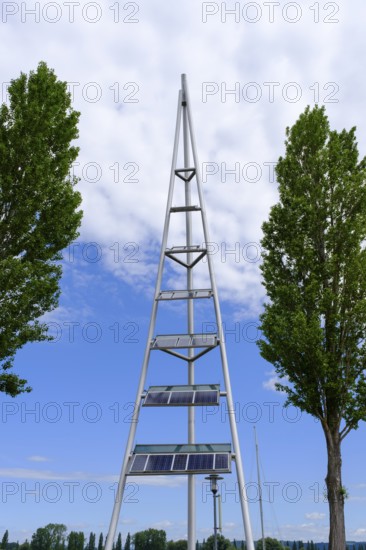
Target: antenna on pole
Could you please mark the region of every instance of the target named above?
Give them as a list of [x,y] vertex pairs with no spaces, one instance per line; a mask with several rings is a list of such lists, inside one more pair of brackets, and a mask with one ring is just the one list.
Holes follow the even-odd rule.
[[262,490],[260,475],[259,456],[256,428],[257,427],[253,426],[255,438],[256,455],[257,473],[258,485],[259,497],[260,515],[261,523],[262,545],[262,550],[265,550],[265,543],[264,528],[263,513]]

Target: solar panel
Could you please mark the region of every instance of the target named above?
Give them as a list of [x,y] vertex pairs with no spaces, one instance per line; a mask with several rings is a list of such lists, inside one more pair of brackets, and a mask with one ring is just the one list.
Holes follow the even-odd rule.
[[192,345],[197,347],[214,346],[216,343],[216,335],[214,334],[202,334],[200,335],[194,335],[192,339]]
[[191,346],[192,339],[191,335],[180,335],[178,341],[177,347],[181,347],[186,348]]
[[192,391],[173,391],[171,395],[170,404],[192,404],[193,400],[194,392]]
[[216,391],[196,391],[195,394],[195,398],[194,403],[197,404],[201,403],[204,404],[217,403],[218,401],[218,392]]
[[175,457],[173,467],[172,469],[175,471],[178,470],[186,471],[187,457],[189,455],[185,454],[176,454]]
[[187,297],[187,291],[185,290],[181,290],[183,291],[174,291],[174,298],[179,299],[183,299]]
[[159,472],[164,471],[171,470],[171,466],[173,461],[173,455],[150,455],[147,462],[146,471],[157,471]]
[[135,455],[134,461],[130,470],[132,472],[139,471],[143,471],[144,469],[147,458],[148,455]]
[[158,296],[158,300],[170,300],[187,299],[204,298],[208,298],[212,297],[213,293],[212,289],[199,289],[195,290],[167,290],[161,291]]
[[215,469],[228,469],[228,455],[226,454],[216,454],[215,457]]
[[168,392],[148,392],[148,393],[145,400],[145,404],[148,405],[157,404],[162,405],[167,403],[168,402],[170,393]]
[[231,445],[219,443],[201,444],[164,444],[136,445],[133,457],[130,462],[130,467],[128,471],[128,475],[174,475],[181,474],[186,475],[190,473],[195,474],[210,472],[216,472],[225,473],[231,471]]
[[154,346],[158,348],[164,348],[176,347],[178,339],[176,335],[168,335],[164,336],[156,336]]
[[187,470],[209,470],[213,469],[213,464],[214,454],[190,454],[189,457]]
[[219,385],[215,384],[203,384],[199,385],[181,385],[151,386],[146,393],[143,406],[195,406],[202,406],[211,404],[215,405],[219,405]]

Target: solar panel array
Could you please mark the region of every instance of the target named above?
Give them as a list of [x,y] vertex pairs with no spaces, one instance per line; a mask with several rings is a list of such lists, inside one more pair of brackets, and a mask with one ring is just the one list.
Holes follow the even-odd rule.
[[158,296],[157,300],[171,300],[188,299],[211,298],[213,295],[213,291],[210,289],[198,289],[196,290],[169,290],[161,291]]
[[215,472],[226,473],[231,472],[230,463],[230,453],[196,453],[192,454],[184,453],[176,454],[136,454],[133,456],[129,471],[129,475],[137,475],[178,474]]
[[203,405],[219,405],[219,389],[215,390],[209,390],[189,390],[181,391],[177,390],[163,391],[159,391],[149,390],[145,398],[144,406],[164,406],[168,405],[172,406]]
[[151,341],[151,349],[180,349],[202,347],[213,347],[218,344],[217,335],[212,333],[206,334],[194,334],[158,335]]

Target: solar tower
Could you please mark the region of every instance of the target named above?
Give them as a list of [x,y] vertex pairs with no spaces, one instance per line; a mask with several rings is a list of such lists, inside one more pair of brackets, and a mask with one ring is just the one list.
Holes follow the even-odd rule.
[[[195,141],[186,75],[182,75],[182,85],[179,93],[173,155],[163,236],[150,324],[134,409],[105,549],[111,550],[118,522],[127,476],[162,475],[187,475],[188,493],[188,550],[195,550],[196,541],[195,476],[199,474],[223,474],[231,472],[232,463],[235,464],[247,550],[254,550],[248,507],[245,495],[245,483],[232,393],[218,296],[209,246],[210,242]],[[188,412],[188,439],[177,443],[135,444],[135,439],[141,407],[164,407],[167,413],[170,407],[186,407]],[[202,406],[220,406],[220,399],[226,399],[231,438],[229,443],[196,442],[195,431],[195,408]],[[175,384],[171,378],[166,385],[145,386],[152,352],[169,354],[173,362],[182,361],[187,371],[187,384]],[[159,307],[176,300],[186,303],[184,312],[186,331],[182,334],[156,334],[156,325]],[[195,363],[215,349],[220,351],[215,353],[215,362],[220,361],[224,387],[209,380],[204,384],[195,384]],[[196,304],[207,300],[212,302],[213,319],[216,333],[195,332]],[[174,264],[184,271],[182,289],[162,289],[165,274]],[[171,218],[183,216],[184,238],[178,245],[168,247]],[[209,288],[195,288],[196,273],[205,268],[210,282]],[[175,190],[179,185],[182,204],[173,205]],[[198,226],[203,236],[202,243],[193,241]],[[176,369],[170,369],[172,379]],[[193,195],[198,204],[192,204]],[[178,158],[184,164],[179,166]]]

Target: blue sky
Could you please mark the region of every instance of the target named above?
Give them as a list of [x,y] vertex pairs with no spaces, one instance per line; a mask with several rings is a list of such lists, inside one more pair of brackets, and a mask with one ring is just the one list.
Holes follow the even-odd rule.
[[[271,366],[261,359],[255,341],[264,296],[259,271],[261,225],[278,196],[272,168],[284,149],[285,128],[293,123],[307,104],[325,104],[332,128],[356,127],[361,157],[366,152],[364,52],[366,6],[361,2],[236,2],[141,2],[78,2],[2,3],[0,50],[3,102],[6,98],[6,83],[45,60],[73,92],[73,106],[81,112],[79,145],[81,149],[75,172],[80,178],[84,215],[80,238],[65,251],[60,307],[45,317],[56,337],[55,342],[29,345],[18,353],[14,369],[29,380],[34,392],[14,399],[2,396],[0,471],[2,489],[0,532],[9,529],[10,539],[22,541],[48,522],[64,522],[69,529],[107,533],[113,502],[113,492],[120,468],[147,335],[167,196],[180,73],[187,72],[223,319],[226,331],[226,342],[254,534],[260,535],[259,508],[253,484],[256,480],[253,424],[257,427],[266,492],[264,508],[267,535],[285,539],[326,540],[328,527],[327,504],[323,502],[325,447],[320,425],[295,409],[283,409],[284,396],[274,391],[275,376]],[[123,536],[148,527],[165,528],[170,539],[187,536],[185,477],[131,479],[118,528]],[[346,438],[343,448],[343,477],[350,496],[346,505],[347,539],[366,540],[364,455],[366,430],[364,425]],[[171,442],[184,437],[185,410],[168,411],[143,409],[136,442]],[[234,476],[226,476],[221,488],[223,499],[223,533],[231,539],[243,536]],[[200,440],[230,440],[224,403],[218,411],[197,408],[197,430]],[[206,538],[212,531],[212,501],[202,477],[197,476],[197,538]],[[197,364],[197,381],[221,381],[218,356],[210,355]],[[166,383],[171,361],[154,355],[148,384]],[[178,304],[165,309],[158,321],[161,330],[184,320],[182,307]],[[208,306],[200,308],[200,323],[212,320]],[[177,363],[175,383],[184,383],[184,369]],[[173,226],[171,240],[178,239],[182,230]]]

